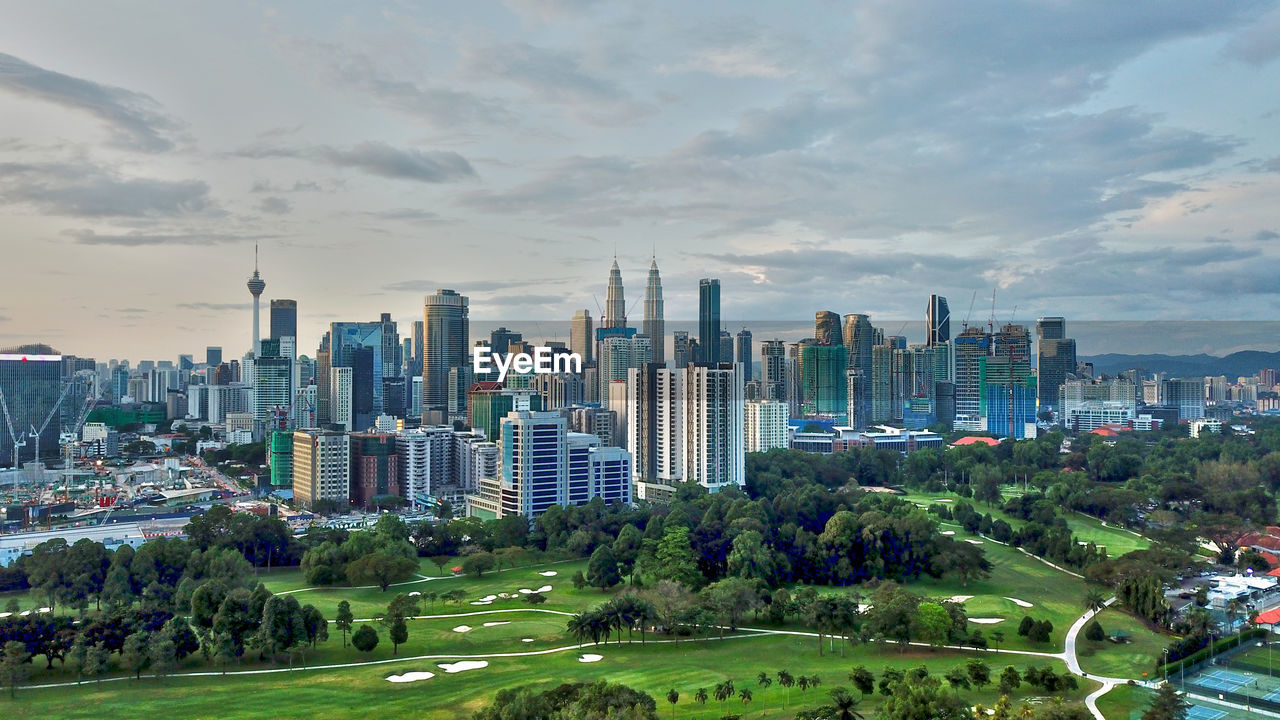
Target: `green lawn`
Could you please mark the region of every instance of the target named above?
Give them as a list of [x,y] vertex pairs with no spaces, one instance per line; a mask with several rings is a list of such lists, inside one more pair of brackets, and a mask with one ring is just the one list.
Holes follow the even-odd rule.
[[1131,634],[1132,642],[1118,645],[1109,641],[1093,642],[1085,639],[1082,632],[1076,647],[1083,671],[1104,676],[1148,680],[1164,649],[1174,638],[1151,630],[1141,621],[1129,614],[1119,610],[1108,608],[1096,617],[1108,635],[1119,629]]
[[1139,720],[1142,710],[1146,708],[1152,695],[1151,691],[1140,686],[1121,685],[1116,687],[1106,694],[1099,698],[1097,702],[1099,709],[1107,720]]
[[[878,675],[885,666],[904,669],[926,664],[937,675],[966,660],[968,653],[896,649],[880,646],[853,648],[844,659],[836,655],[818,656],[810,638],[773,636],[671,644],[589,646],[580,651],[604,656],[598,663],[580,663],[577,649],[531,657],[489,658],[490,667],[449,675],[437,668],[437,660],[414,660],[378,666],[275,674],[115,682],[97,686],[24,691],[6,709],[7,718],[165,717],[234,719],[267,717],[312,719],[414,717],[441,720],[468,717],[498,689],[525,684],[548,686],[561,682],[606,679],[637,687],[655,696],[664,715],[672,710],[663,698],[670,687],[681,693],[675,718],[715,718],[727,712],[747,712],[754,718],[790,718],[797,708],[823,703],[830,688],[848,684],[846,676],[852,666],[864,663]],[[733,700],[722,710],[714,700],[701,707],[692,700],[698,688],[710,688],[727,678],[752,689],[756,697],[749,706]],[[754,681],[761,670],[774,675],[779,670],[822,677],[822,686],[804,693],[794,687],[789,693],[776,684],[765,690]],[[1052,664],[1061,673],[1061,665],[1028,657],[981,655],[997,672],[1007,664],[1017,667]],[[435,671],[437,677],[410,684],[387,683],[385,676],[410,671]],[[964,694],[970,702],[994,703],[996,692],[991,688]],[[1093,687],[1085,681],[1070,697],[1081,698]],[[1037,695],[1026,687],[1015,695],[1015,700]],[[878,705],[879,697],[865,700],[868,709]]]

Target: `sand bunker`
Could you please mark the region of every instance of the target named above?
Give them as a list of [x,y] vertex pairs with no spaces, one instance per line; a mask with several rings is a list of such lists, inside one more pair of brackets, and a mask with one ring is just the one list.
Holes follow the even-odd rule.
[[538,593],[543,593],[552,591],[553,587],[550,585],[545,585],[534,591]]
[[965,538],[965,542],[976,545],[980,545],[985,544],[982,540],[978,540],[969,538]]
[[483,623],[483,627],[492,627],[510,624],[510,621],[496,621],[494,622],[487,622]]
[[991,625],[1000,623],[1004,621],[1004,618],[968,618],[968,622],[983,625]]
[[522,637],[521,642],[526,643],[530,643],[534,642],[534,638],[523,638]]
[[932,502],[936,502],[943,503],[949,503],[954,501],[952,499],[944,498],[940,498],[942,499],[937,499]]
[[584,654],[579,658],[579,662],[584,663],[590,663],[597,662],[603,659],[603,656],[596,654]]
[[488,667],[489,663],[486,661],[461,661],[454,663],[442,663],[437,665],[448,674],[457,673],[475,669],[480,669]]
[[457,633],[464,633],[469,632],[472,628],[466,625],[460,625],[453,628],[452,630]]
[[963,603],[973,598],[973,596],[969,595],[954,595],[947,599],[947,602],[958,603]]
[[416,591],[414,591],[407,594],[411,597],[421,596],[421,592],[417,591]]
[[407,683],[429,679],[435,676],[434,673],[422,671],[423,672],[410,672],[399,675],[392,675],[387,677],[386,680],[393,683]]
[[492,601],[482,601],[479,600],[468,603],[474,606],[490,605]]
[[478,599],[482,602],[491,602],[497,599],[499,596],[491,594]]
[[543,571],[538,574],[544,577],[553,577],[557,575],[557,571]]
[[944,536],[953,536],[956,534],[955,531],[947,530],[949,531],[942,531],[940,534]]
[[531,594],[535,592],[534,590],[526,588],[522,588],[517,591],[521,594]]
[[1004,597],[1004,599],[1014,603],[1019,606],[1025,608],[1030,608],[1035,606],[1033,604],[1016,598],[1008,597]]

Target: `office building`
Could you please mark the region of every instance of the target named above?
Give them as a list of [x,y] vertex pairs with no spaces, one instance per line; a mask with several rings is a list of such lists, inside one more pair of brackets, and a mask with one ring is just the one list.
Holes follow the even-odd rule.
[[930,296],[926,312],[926,345],[931,347],[948,342],[951,338],[950,331],[950,321],[949,308],[946,298],[936,294]]
[[788,400],[788,381],[786,347],[783,341],[775,339],[762,342],[760,351],[761,359],[761,399],[783,402]]
[[615,255],[610,269],[607,287],[605,309],[600,328],[609,329],[620,329],[627,328],[625,296],[620,270]]
[[784,449],[788,447],[788,410],[785,402],[762,400],[744,402],[744,452],[766,452],[772,449]]
[[699,280],[699,329],[698,340],[699,354],[695,356],[697,362],[716,364],[721,362],[719,337],[721,337],[720,300],[720,283],[718,279],[704,279]]
[[967,423],[957,428],[978,430],[982,411],[982,393],[983,369],[986,359],[990,352],[992,340],[991,335],[979,325],[966,329],[952,340],[952,347],[954,358],[954,371],[955,423]]
[[665,364],[666,359],[665,350],[665,328],[662,285],[655,256],[652,260],[648,275],[644,305],[643,334],[650,338],[651,348],[651,361],[660,364]]
[[1162,381],[1161,394],[1164,404],[1177,408],[1179,422],[1203,419],[1205,415],[1206,402],[1205,404],[1204,382],[1202,378],[1173,378]]
[[877,345],[875,328],[871,325],[869,315],[853,313],[844,315],[843,336],[843,344],[847,352],[847,367],[852,373],[852,379],[846,378],[847,387],[852,390],[847,397],[847,411],[849,424],[856,429],[865,429],[871,422],[873,380],[872,376],[873,348]]
[[673,358],[672,366],[678,368],[686,366],[695,360],[689,334],[685,331],[675,331],[673,334]]
[[628,369],[637,368],[652,361],[652,348],[650,340],[647,336],[635,334],[635,329],[618,328],[616,329],[602,329],[596,332],[599,338],[598,344],[597,367],[598,401],[604,407],[609,410],[610,388],[614,382],[625,382]]
[[819,416],[835,418],[842,422],[847,420],[848,413],[847,372],[848,355],[843,345],[820,345],[813,339],[805,339],[798,344],[797,368],[800,379],[800,413],[805,416]]
[[512,331],[504,327],[499,327],[498,329],[491,331],[489,347],[492,353],[504,355],[508,353],[511,345],[523,342],[523,337],[521,333]]
[[294,369],[291,348],[293,340],[292,335],[283,338],[262,340],[259,344],[259,354],[255,359],[254,388],[254,416],[257,421],[268,422],[274,413],[290,410],[293,403],[293,375]]
[[843,339],[840,316],[835,312],[827,310],[817,311],[815,318],[815,330],[814,339],[818,345],[843,345]]
[[221,346],[208,346],[206,349],[206,357],[205,361],[206,367],[210,369],[218,367],[222,363],[223,353]]
[[[17,444],[6,430],[0,444],[0,466],[20,467],[20,463],[37,458],[37,448],[40,457],[54,457],[58,456],[62,417],[59,400],[63,392],[62,375],[62,357],[46,346],[33,345],[16,348],[0,355],[0,389],[4,394],[12,427],[18,429],[23,444]],[[33,427],[37,431],[38,439],[28,435]]]
[[735,335],[735,348],[732,360],[741,366],[741,375],[744,381],[750,381],[754,378],[753,367],[753,351],[752,334],[748,329],[744,328]]
[[348,503],[350,491],[350,436],[346,433],[312,429],[295,431],[293,438],[293,489],[295,503],[306,509],[312,509],[322,501],[329,501],[344,508]]
[[468,367],[469,336],[468,299],[452,290],[442,288],[433,295],[426,296],[424,304],[423,371],[423,405],[425,410],[447,411],[449,403],[449,375],[451,368]]
[[499,382],[484,381],[472,384],[468,394],[468,404],[470,411],[469,423],[473,430],[482,432],[487,439],[496,442],[500,440],[501,422],[511,411],[543,411],[542,397],[533,390],[504,388]]
[[571,321],[570,334],[570,350],[581,357],[584,367],[591,364],[594,360],[593,352],[594,342],[594,332],[593,321],[589,311],[585,309],[576,311]]
[[350,505],[373,511],[388,498],[401,498],[399,458],[395,434],[387,432],[354,433],[349,436],[351,458],[350,481]]
[[1075,340],[1065,337],[1065,319],[1061,317],[1042,317],[1037,320],[1037,354],[1038,402],[1041,407],[1055,407],[1058,401],[1059,389],[1070,375],[1074,374],[1077,361]]
[[270,338],[277,340],[284,336],[297,338],[297,301],[290,299],[273,299],[270,303]]

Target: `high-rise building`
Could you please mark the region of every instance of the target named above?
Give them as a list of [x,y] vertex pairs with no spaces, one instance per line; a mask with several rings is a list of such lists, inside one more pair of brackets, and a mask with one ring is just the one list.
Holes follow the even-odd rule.
[[814,339],[806,339],[799,342],[797,362],[800,379],[800,411],[802,415],[831,417],[844,421],[848,417],[847,370],[848,355],[843,345],[821,345]]
[[594,331],[592,318],[589,311],[585,309],[579,309],[573,316],[570,329],[570,350],[580,356],[584,365],[590,365],[593,361]]
[[894,402],[892,374],[893,347],[887,344],[873,345],[871,383],[871,421],[874,424],[894,422]]
[[666,361],[665,350],[665,331],[663,297],[661,281],[655,255],[652,260],[648,275],[644,305],[643,334],[649,336],[651,345],[652,362],[664,365]]
[[815,320],[815,330],[814,339],[818,345],[843,345],[840,316],[836,313],[828,310],[821,310],[816,313]]
[[750,381],[754,378],[753,367],[753,352],[752,333],[744,327],[735,337],[735,350],[733,356],[733,361],[741,365],[741,373],[744,381]]
[[287,337],[283,339],[266,339],[259,342],[259,353],[254,362],[254,420],[264,422],[271,420],[273,413],[291,408],[293,400],[293,360],[288,350],[293,338]]
[[1036,417],[1036,380],[1030,365],[1030,334],[1024,326],[1009,324],[1002,327],[992,338],[990,354],[981,360],[980,369],[981,387],[980,414],[986,421],[986,427],[989,432],[1015,438],[1034,437]]
[[685,480],[699,483],[713,492],[726,485],[745,485],[745,464],[743,384],[733,363],[723,363],[718,365],[696,364],[686,369],[684,410],[685,430]]
[[744,444],[745,452],[766,452],[772,449],[784,449],[788,447],[788,408],[785,402],[763,400],[746,402],[744,406]]
[[627,328],[626,309],[623,284],[619,267],[615,256],[610,270],[607,288],[605,311],[601,324],[601,328]]
[[210,369],[215,368],[222,363],[223,353],[221,346],[208,346],[206,349],[206,359],[205,361],[206,367]]
[[396,450],[399,457],[400,477],[400,491],[413,508],[422,509],[432,502],[441,489],[458,483],[452,472],[454,434],[450,426],[429,426],[402,431],[396,434]]
[[614,382],[625,382],[629,369],[639,367],[652,361],[650,340],[647,336],[635,334],[634,329],[620,328],[616,329],[601,329],[597,334],[599,338],[597,365],[598,399],[603,407],[610,409],[610,388]]
[[297,338],[297,301],[290,299],[273,299],[270,303],[270,339],[278,339],[285,336]]
[[524,340],[521,333],[509,330],[503,326],[490,332],[490,348],[493,353],[498,354],[504,354],[508,353],[510,345],[514,343],[520,343]]
[[699,331],[698,340],[700,353],[696,360],[703,363],[717,364],[721,362],[719,337],[721,337],[720,304],[720,283],[718,279],[703,278],[699,282]]
[[353,381],[354,367],[338,367],[331,369],[329,374],[330,382],[330,415],[329,424],[350,432],[354,427],[353,400]]
[[936,294],[930,296],[926,312],[926,345],[930,347],[949,341],[951,337],[950,332],[950,317],[948,304],[946,298]]
[[695,360],[688,331],[675,331],[673,334],[673,367],[679,368],[684,367]]
[[[421,320],[415,320],[412,324],[412,349],[407,377],[416,377],[421,378],[422,374],[424,331],[424,322]],[[416,406],[420,414],[421,404],[420,399]]]
[[369,509],[377,509],[380,498],[401,497],[399,458],[395,433],[354,433],[350,435],[350,502],[353,506]]
[[768,400],[786,402],[788,398],[788,381],[786,347],[783,341],[775,339],[761,342],[761,399]]
[[[36,458],[37,448],[41,457],[57,457],[59,450],[59,437],[61,430],[61,415],[59,399],[62,394],[62,357],[46,346],[35,345],[19,347],[0,355],[0,388],[6,401],[11,426],[21,437],[15,440],[4,431],[4,439],[0,441],[0,465],[19,467],[22,461]],[[28,436],[31,428],[35,428],[39,437],[34,439]],[[14,445],[20,441],[25,445]]]
[[474,431],[483,432],[487,440],[498,442],[502,420],[512,411],[543,411],[542,397],[533,390],[504,388],[500,383],[489,381],[475,382],[468,391],[468,404],[470,411],[470,425]]
[[992,346],[992,337],[982,326],[974,326],[966,329],[952,340],[954,358],[955,410],[955,422],[958,428],[980,430],[980,420],[982,409],[982,376],[984,364]]
[[253,275],[247,280],[247,287],[253,299],[252,340],[250,348],[252,354],[257,354],[261,338],[260,327],[260,296],[264,292],[266,283],[260,276],[258,268],[258,249],[255,243],[255,265]]
[[1205,398],[1203,378],[1171,378],[1163,381],[1161,388],[1161,394],[1164,404],[1178,408],[1178,421],[1184,421],[1203,419],[1205,415]]
[[321,501],[329,501],[343,507],[348,504],[350,489],[350,436],[346,433],[312,429],[295,431],[293,438],[293,489],[295,502],[303,508],[312,509]]
[[733,362],[734,354],[734,337],[726,330],[721,330],[719,341],[720,347],[719,352],[719,356],[724,363],[729,363]]
[[452,290],[442,288],[433,295],[426,296],[424,303],[423,372],[423,409],[447,412],[449,396],[449,372],[452,368],[468,366],[469,336],[468,299]]
[[877,344],[875,340],[875,330],[866,314],[845,314],[844,319],[843,333],[844,345],[847,352],[847,367],[852,373],[852,381],[846,375],[846,382],[853,392],[847,394],[853,403],[847,408],[849,425],[860,430],[868,427],[871,419],[873,347]]
[[1065,336],[1065,319],[1061,317],[1042,317],[1037,320],[1037,350],[1038,402],[1041,407],[1057,407],[1059,390],[1069,375],[1074,374],[1077,360],[1076,355],[1076,341]]
[[273,488],[291,488],[293,480],[293,433],[275,430],[269,434],[269,451],[270,483]]

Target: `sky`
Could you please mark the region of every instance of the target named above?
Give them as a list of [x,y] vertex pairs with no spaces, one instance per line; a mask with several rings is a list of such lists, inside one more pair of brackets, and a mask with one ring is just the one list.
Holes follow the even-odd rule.
[[[219,344],[233,357],[250,348],[249,277],[256,243],[269,298],[298,300],[300,351],[309,354],[333,320],[421,319],[422,295],[446,286],[469,296],[473,319],[565,321],[580,307],[598,317],[612,255],[622,267],[631,317],[639,321],[648,260],[657,253],[669,319],[695,319],[698,277],[721,278],[723,315],[737,323],[810,320],[817,309],[867,313],[886,324],[921,319],[929,292],[948,295],[954,315],[987,319],[993,291],[999,320],[1063,314],[1070,321],[1222,319],[1272,320],[1280,311],[1280,11],[1276,3],[991,1],[635,2],[532,0],[448,2],[0,2],[0,345],[44,341],[65,352],[99,358],[171,358]],[[1166,351],[1155,332],[1131,351]],[[1277,350],[1280,335],[1264,331],[1253,345]]]

